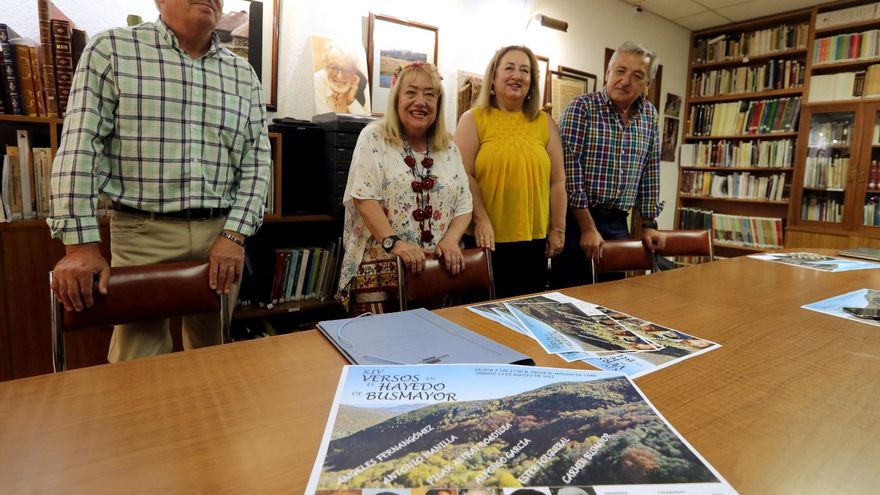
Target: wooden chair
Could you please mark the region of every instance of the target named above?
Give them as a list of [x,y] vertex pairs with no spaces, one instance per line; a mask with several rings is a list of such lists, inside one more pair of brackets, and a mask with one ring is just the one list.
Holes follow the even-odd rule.
[[714,253],[712,241],[712,234],[710,229],[702,230],[673,230],[663,231],[666,235],[666,242],[663,249],[656,251],[656,254],[663,256],[697,256],[706,258],[710,261],[714,261]]
[[[188,315],[220,311],[222,343],[229,342],[230,313],[228,309],[228,297],[224,294],[219,296],[208,284],[209,263],[205,262],[176,262],[139,266],[111,268],[107,295],[102,295],[95,290],[95,298],[93,306],[80,312],[66,311],[50,290],[53,367],[55,372],[66,370],[64,343],[64,333],[74,330]],[[53,275],[50,271],[50,288]]]
[[600,260],[591,259],[593,284],[597,283],[599,274],[611,272],[642,271],[654,271],[654,258],[652,254],[643,244],[641,240],[610,240],[605,242],[602,256]]
[[[405,311],[412,302],[417,302],[436,307],[443,306],[442,302],[445,296],[456,296],[483,291],[487,294],[487,301],[495,298],[494,278],[492,269],[491,254],[489,249],[473,248],[461,250],[464,256],[465,266],[464,270],[456,276],[451,275],[443,265],[443,260],[433,259],[427,259],[424,271],[417,275],[412,274],[405,266],[400,258],[397,259],[400,309]],[[449,302],[455,304],[454,300]]]

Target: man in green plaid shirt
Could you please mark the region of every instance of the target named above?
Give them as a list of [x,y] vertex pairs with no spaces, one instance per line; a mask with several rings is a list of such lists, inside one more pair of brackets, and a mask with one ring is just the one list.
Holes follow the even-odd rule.
[[[53,236],[66,244],[66,256],[56,265],[52,289],[68,311],[81,311],[93,304],[93,280],[97,278],[97,291],[107,293],[109,266],[99,250],[100,235],[95,209],[99,193],[107,196],[114,203],[111,224],[111,258],[114,266],[138,265],[170,261],[209,260],[211,288],[234,301],[243,266],[245,239],[261,226],[270,165],[266,117],[259,80],[249,64],[223,47],[213,30],[222,14],[222,0],[155,0],[161,16],[156,22],[99,33],[88,43],[76,70],[61,141],[52,169],[52,212],[48,222]],[[115,327],[108,357],[111,363],[171,351],[168,321]],[[220,341],[218,317],[186,317],[182,342],[187,349],[215,344]]]

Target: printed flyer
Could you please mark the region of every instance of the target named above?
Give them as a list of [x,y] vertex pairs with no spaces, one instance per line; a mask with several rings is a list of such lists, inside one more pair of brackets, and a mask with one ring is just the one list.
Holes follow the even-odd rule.
[[732,494],[737,493],[708,462],[697,453],[658,412],[629,378],[620,373],[504,365],[439,364],[394,366],[348,366],[344,368],[306,494],[331,495],[372,495],[382,493],[402,495],[516,494],[516,489],[529,487],[547,495],[586,493],[601,494]]
[[835,316],[875,326],[880,326],[880,320],[864,318],[859,318],[848,312],[843,308],[871,309],[880,310],[880,291],[865,288],[810,304],[802,306],[802,308]]
[[774,253],[749,255],[750,258],[775,262],[822,271],[831,272],[842,272],[847,271],[880,268],[880,263],[875,263],[857,260],[803,252],[792,252],[788,253]]
[[557,292],[553,292],[535,296],[528,296],[503,302],[486,303],[468,307],[471,311],[534,339],[550,354],[555,354],[568,362],[581,361],[605,371],[618,371],[635,378],[720,347],[717,343],[629,315],[625,313],[577,299]]

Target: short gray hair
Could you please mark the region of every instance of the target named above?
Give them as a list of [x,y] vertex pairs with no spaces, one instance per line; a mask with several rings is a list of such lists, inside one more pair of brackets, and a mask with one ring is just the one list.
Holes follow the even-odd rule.
[[626,41],[618,47],[613,54],[609,62],[609,67],[612,66],[620,53],[629,53],[638,55],[647,58],[649,61],[649,81],[653,81],[659,66],[660,61],[658,55],[653,51],[633,41]]

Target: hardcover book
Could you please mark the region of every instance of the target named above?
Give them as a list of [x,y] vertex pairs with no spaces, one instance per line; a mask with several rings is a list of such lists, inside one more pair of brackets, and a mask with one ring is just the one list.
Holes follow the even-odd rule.
[[64,115],[66,111],[72,83],[73,75],[72,43],[71,36],[71,27],[68,21],[52,19],[50,23],[52,34],[58,107],[60,115]]
[[0,24],[0,50],[2,50],[0,61],[0,67],[4,74],[4,88],[8,101],[8,112],[13,115],[22,115],[24,112],[19,88],[18,75],[15,53],[14,49],[9,41],[9,34],[8,27],[4,24]]

